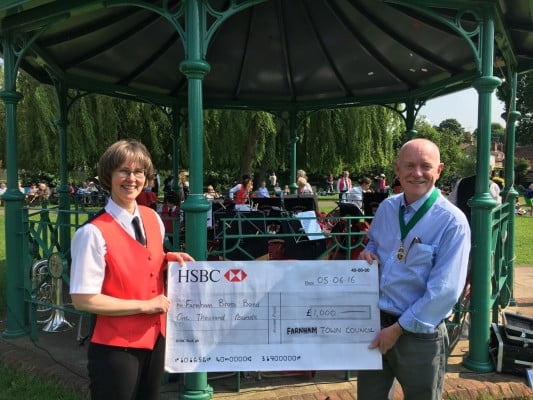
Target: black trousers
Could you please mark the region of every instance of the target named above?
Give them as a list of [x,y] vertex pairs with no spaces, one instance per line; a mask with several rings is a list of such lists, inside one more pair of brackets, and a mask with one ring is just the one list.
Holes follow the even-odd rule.
[[165,338],[160,335],[156,342],[153,350],[112,346],[90,343],[88,351],[88,368],[90,383],[91,400],[159,400],[160,388],[163,374],[164,362]]

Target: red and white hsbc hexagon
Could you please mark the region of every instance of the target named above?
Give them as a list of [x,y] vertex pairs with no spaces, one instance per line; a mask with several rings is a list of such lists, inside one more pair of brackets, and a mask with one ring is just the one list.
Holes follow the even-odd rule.
[[229,269],[224,275],[225,278],[230,282],[240,282],[246,279],[247,275],[245,271],[241,269]]

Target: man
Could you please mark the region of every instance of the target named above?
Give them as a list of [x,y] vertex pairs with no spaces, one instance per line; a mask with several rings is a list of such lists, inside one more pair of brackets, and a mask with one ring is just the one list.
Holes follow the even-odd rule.
[[[448,197],[448,200],[462,210],[471,225],[471,209],[467,201],[475,195],[476,177],[474,174],[473,176],[466,177],[459,180]],[[491,180],[488,181],[489,188],[489,192],[492,198],[497,201],[497,205],[502,205],[502,199],[500,193],[500,188],[497,183]],[[494,165],[491,161],[489,173],[493,171]]]
[[277,181],[277,177],[274,170],[269,177],[269,181],[272,188],[276,187],[278,183]]
[[415,400],[432,400],[441,399],[445,373],[448,339],[444,321],[450,314],[464,287],[470,246],[470,230],[465,215],[441,195],[434,186],[443,168],[438,147],[431,141],[424,139],[414,139],[403,145],[395,165],[395,171],[402,185],[403,193],[386,199],[380,204],[368,234],[369,242],[359,257],[370,262],[379,261],[380,290],[379,307],[381,311],[381,330],[369,347],[379,349],[383,358],[383,369],[376,371],[362,371],[358,373],[358,398],[367,400],[386,399],[395,377],[401,385],[406,399]]
[[342,176],[338,179],[337,184],[337,191],[339,194],[339,201],[342,201],[344,193],[345,193],[352,188],[352,182],[349,176],[349,171],[344,171]]

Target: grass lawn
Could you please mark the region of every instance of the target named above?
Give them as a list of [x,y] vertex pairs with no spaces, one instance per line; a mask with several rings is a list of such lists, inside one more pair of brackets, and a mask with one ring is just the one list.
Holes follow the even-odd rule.
[[0,365],[0,388],[2,388],[0,392],[0,400],[6,399],[15,400],[80,400],[85,398],[80,396],[75,391],[67,389],[60,385],[43,378],[21,372],[8,366]]

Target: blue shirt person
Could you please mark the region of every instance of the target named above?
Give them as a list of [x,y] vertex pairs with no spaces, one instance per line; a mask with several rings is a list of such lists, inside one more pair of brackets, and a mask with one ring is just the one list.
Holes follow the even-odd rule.
[[395,163],[395,171],[405,192],[389,198],[380,204],[369,231],[369,242],[359,258],[372,262],[376,259],[379,263],[381,329],[369,348],[378,348],[383,356],[383,369],[379,371],[359,371],[358,376],[358,399],[386,399],[395,377],[401,385],[406,398],[426,400],[441,399],[445,373],[448,339],[444,320],[449,316],[465,285],[470,247],[470,227],[463,213],[440,194],[434,186],[444,166],[441,162],[439,148],[432,142],[425,139],[414,139],[404,144]]

